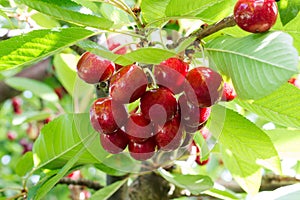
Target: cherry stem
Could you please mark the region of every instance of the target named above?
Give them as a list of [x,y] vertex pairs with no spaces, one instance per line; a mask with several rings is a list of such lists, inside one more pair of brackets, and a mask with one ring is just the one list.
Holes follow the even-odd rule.
[[157,88],[157,83],[153,74],[151,70],[147,67],[143,68],[144,72],[148,74],[149,74],[150,78],[152,79],[153,87],[156,88]]

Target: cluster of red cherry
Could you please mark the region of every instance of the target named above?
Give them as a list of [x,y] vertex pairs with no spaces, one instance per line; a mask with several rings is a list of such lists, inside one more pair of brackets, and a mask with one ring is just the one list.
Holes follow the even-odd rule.
[[[94,129],[100,133],[100,140],[103,148],[110,153],[115,154],[122,152],[128,145],[129,154],[136,160],[146,160],[152,157],[156,150],[171,151],[178,149],[182,144],[187,134],[191,134],[202,128],[205,124],[210,114],[211,106],[221,100],[231,101],[235,96],[233,88],[229,85],[224,83],[221,76],[215,71],[207,67],[199,67],[189,70],[189,65],[180,58],[170,58],[157,65],[153,66],[152,72],[149,68],[142,68],[135,64],[122,67],[116,71],[114,63],[89,52],[85,52],[80,59],[77,65],[78,76],[86,82],[92,84],[108,81],[109,85],[109,96],[96,99],[90,109],[90,120]],[[127,109],[127,105],[139,100],[139,105],[134,109],[128,113]],[[148,71],[150,76],[146,76]]]

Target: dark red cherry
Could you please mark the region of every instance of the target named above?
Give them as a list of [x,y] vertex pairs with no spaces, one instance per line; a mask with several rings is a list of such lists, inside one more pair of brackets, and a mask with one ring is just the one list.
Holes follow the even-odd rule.
[[237,95],[236,94],[235,90],[231,84],[225,82],[223,87],[223,91],[221,99],[221,101],[227,101],[227,102],[231,101],[236,98]]
[[101,133],[108,134],[110,134],[114,132],[119,128],[123,126],[127,119],[127,113],[125,109],[124,105],[121,104],[117,102],[113,101],[111,97],[103,97],[105,98],[100,98],[96,100],[93,104],[90,109],[90,120],[92,125],[95,130]]
[[117,154],[123,151],[126,147],[129,141],[126,134],[123,130],[119,129],[113,133],[109,134],[100,134],[100,141],[103,148],[104,149],[108,152],[113,154]]
[[174,95],[169,89],[162,87],[160,87],[160,88],[147,91],[141,98],[140,103],[141,112],[145,115],[145,118],[149,119],[156,123],[163,124],[173,118],[177,111],[177,103],[176,99]]
[[15,131],[8,131],[7,134],[7,139],[11,141],[14,141],[17,137],[17,135]]
[[128,137],[132,142],[141,143],[145,142],[148,139],[153,135],[153,125],[149,122],[152,122],[148,119],[146,119],[142,113],[132,113],[127,121],[126,125],[125,126],[125,130],[128,136]]
[[249,32],[255,33],[259,33],[268,31],[275,23],[277,18],[278,12],[277,4],[276,4],[275,0],[238,0],[235,5],[234,10],[234,18],[238,26],[242,29]]
[[195,105],[199,107],[209,107],[217,103],[221,98],[223,90],[223,80],[220,74],[213,70],[209,68],[205,67],[198,67],[189,71],[186,77],[187,82],[185,85],[185,91],[188,101]]
[[185,126],[193,127],[197,127],[207,121],[209,117],[211,112],[211,108],[209,107],[200,107],[200,108],[189,102],[184,94],[179,97],[178,102],[180,106],[180,109],[181,117]]
[[141,161],[143,161],[149,159],[154,155],[156,146],[155,140],[152,138],[150,138],[143,143],[139,143],[129,142],[128,148],[131,156],[135,159]]
[[22,109],[21,107],[22,103],[22,99],[18,97],[13,97],[11,100],[12,105],[14,113],[17,114],[22,114]]
[[81,57],[77,64],[77,73],[80,78],[86,82],[90,84],[94,84],[100,82],[110,79],[115,69],[115,66],[113,62],[100,57],[96,55],[89,52],[85,52]]
[[110,82],[110,86],[109,90],[110,94],[114,100],[126,104],[126,103],[130,103],[136,100],[142,96],[146,90],[148,82],[146,75],[143,70],[139,66],[135,65],[129,65],[131,66],[127,66],[123,67],[113,75]]
[[156,141],[158,148],[165,151],[169,151],[176,150],[180,145],[182,141],[183,133],[183,128],[180,123],[180,118],[181,117],[177,116],[165,123],[163,127],[160,127],[158,124],[158,127],[156,127],[157,132],[155,136]]
[[154,76],[156,80],[158,85],[163,86],[169,89],[175,94],[182,92],[185,79],[185,77],[188,71],[189,65],[182,60],[177,58],[169,58],[158,65],[154,66]]

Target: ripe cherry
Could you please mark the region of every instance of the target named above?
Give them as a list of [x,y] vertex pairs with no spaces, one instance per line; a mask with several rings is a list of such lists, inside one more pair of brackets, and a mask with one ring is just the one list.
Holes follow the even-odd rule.
[[124,105],[120,104],[116,102],[110,97],[105,97],[95,100],[90,109],[90,120],[92,125],[95,130],[101,133],[108,134],[115,132],[118,128],[123,126],[127,118],[127,113],[125,109]]
[[185,79],[185,77],[188,71],[189,65],[182,60],[177,58],[169,58],[154,67],[154,76],[156,80],[158,85],[163,86],[169,89],[175,94],[182,92]]
[[196,127],[196,128],[207,121],[209,117],[211,112],[211,108],[209,107],[198,107],[188,101],[186,96],[184,94],[179,97],[178,102],[180,106],[180,109],[181,117],[183,120],[184,125],[190,127]]
[[231,84],[225,82],[223,87],[223,91],[221,99],[221,101],[227,101],[227,102],[231,101],[236,98],[237,94],[236,94],[235,90]]
[[278,12],[278,8],[276,3],[275,0],[238,0],[234,8],[234,18],[238,26],[242,29],[249,32],[255,33],[259,33],[268,31],[275,23],[277,18]]
[[159,124],[156,128],[157,132],[155,136],[155,138],[158,148],[165,151],[169,151],[176,150],[180,145],[182,140],[183,134],[183,128],[180,123],[180,118],[181,117],[177,116],[165,123],[166,124],[162,127],[159,126]]
[[156,146],[155,140],[152,138],[147,139],[144,143],[140,143],[130,142],[129,143],[128,147],[130,154],[134,159],[142,161],[149,159],[154,155]]
[[79,77],[86,82],[90,84],[93,84],[101,82],[110,79],[115,69],[115,66],[113,62],[100,57],[96,55],[89,52],[85,52],[81,57],[77,64],[77,72]]
[[19,97],[15,97],[11,99],[11,101],[14,113],[17,114],[21,114],[22,112],[21,106],[22,102],[22,101]]
[[146,90],[148,82],[146,75],[142,69],[139,66],[135,65],[131,65],[123,67],[113,75],[110,82],[110,86],[109,90],[110,94],[114,100],[124,104],[133,102],[142,96]]
[[116,129],[118,130],[113,133],[109,134],[100,134],[100,141],[103,148],[108,152],[113,154],[117,154],[123,151],[126,147],[129,141],[127,137],[125,132],[121,129]]
[[120,48],[121,44],[120,40],[119,42],[118,40],[118,36],[110,36],[112,37],[108,37],[107,42],[108,48],[110,51],[114,51],[115,54],[119,54],[121,55],[126,54],[127,50],[127,48],[128,47],[124,46]]
[[132,113],[127,121],[126,125],[125,126],[125,130],[127,134],[129,139],[133,142],[139,143],[143,143],[144,142],[153,135],[153,125],[149,122],[152,122],[148,119],[146,119],[142,113]]
[[196,150],[196,156],[195,161],[198,165],[202,166],[207,164],[209,162],[209,158],[205,159],[207,160],[203,160],[201,161],[200,151],[201,151],[197,144],[196,144],[194,140],[192,143],[192,148],[195,148]]
[[209,68],[205,67],[198,67],[189,71],[186,77],[187,82],[185,85],[185,91],[188,101],[195,105],[199,107],[209,107],[213,105],[219,101],[222,95],[223,87],[223,80],[220,74],[213,70]]
[[140,104],[141,111],[145,116],[146,119],[150,119],[151,120],[155,123],[163,124],[173,118],[177,111],[177,103],[176,99],[174,95],[169,89],[163,87],[159,87],[161,88],[153,89],[148,91],[141,97]]
[[7,134],[7,139],[11,141],[14,141],[17,137],[17,136],[16,132],[12,131],[8,131]]

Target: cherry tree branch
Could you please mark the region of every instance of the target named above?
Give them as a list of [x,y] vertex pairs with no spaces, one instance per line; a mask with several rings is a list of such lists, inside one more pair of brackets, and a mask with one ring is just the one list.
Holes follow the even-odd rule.
[[74,179],[63,177],[65,178],[60,179],[60,180],[57,184],[75,185],[81,186],[85,186],[89,188],[94,190],[98,190],[104,187],[97,182],[85,179],[72,180]]

